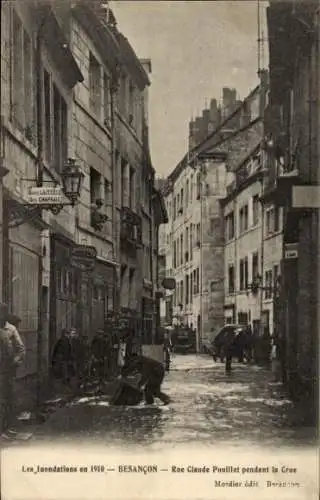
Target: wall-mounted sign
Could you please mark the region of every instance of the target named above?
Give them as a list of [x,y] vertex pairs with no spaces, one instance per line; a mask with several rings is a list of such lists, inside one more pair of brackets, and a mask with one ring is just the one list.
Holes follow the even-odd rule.
[[174,278],[164,278],[162,281],[162,287],[167,290],[174,290],[176,287],[176,282]]
[[60,204],[62,205],[66,202],[66,198],[63,192],[61,187],[50,188],[44,187],[31,187],[27,195],[27,203],[33,205],[31,204],[42,205],[56,205]]
[[285,244],[284,247],[284,259],[286,260],[297,259],[298,257],[298,243],[294,243],[290,244]]
[[312,185],[298,185],[296,186],[292,186],[292,207],[299,209],[299,208],[306,209],[320,209],[320,186]]
[[92,246],[80,245],[72,249],[71,258],[71,265],[79,269],[84,272],[89,272],[94,270],[97,253],[96,248]]

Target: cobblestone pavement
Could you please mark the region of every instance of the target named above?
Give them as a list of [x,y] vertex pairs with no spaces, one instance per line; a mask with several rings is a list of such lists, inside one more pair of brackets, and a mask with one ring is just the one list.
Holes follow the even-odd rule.
[[189,355],[184,356],[174,355],[171,370],[166,377],[162,389],[172,397],[172,403],[168,406],[160,406],[116,407],[109,406],[107,396],[78,398],[66,407],[58,410],[37,431],[33,441],[78,442],[107,443],[114,446],[147,446],[157,449],[166,446],[191,443],[211,446],[217,444],[237,446],[246,445],[300,446],[311,445],[315,438],[315,430],[302,425],[299,413],[292,403],[287,398],[280,384],[272,382],[272,375],[269,370],[255,366],[235,363],[233,373],[226,375],[222,363],[214,363],[210,357]]

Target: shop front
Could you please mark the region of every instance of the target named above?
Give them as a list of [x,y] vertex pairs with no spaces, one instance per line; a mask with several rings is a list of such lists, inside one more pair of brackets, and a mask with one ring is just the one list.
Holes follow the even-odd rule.
[[114,313],[115,307],[116,279],[116,272],[115,267],[102,261],[97,260],[91,276],[90,275],[83,279],[81,285],[86,287],[87,291],[91,297],[91,315],[90,328],[87,321],[85,334],[91,338],[98,329],[104,329],[107,318]]
[[152,298],[144,296],[142,299],[142,330],[143,344],[147,345],[153,343],[154,333],[155,306],[154,301]]
[[41,232],[44,224],[36,216],[32,219],[24,207],[17,201],[7,194],[4,199],[3,214],[3,245],[2,249],[3,261],[2,273],[3,277],[2,286],[3,302],[8,303],[9,311],[20,318],[19,331],[26,348],[26,354],[25,359],[17,374],[19,379],[31,376],[36,374],[38,367],[39,312],[39,301],[41,286]]
[[73,241],[66,238],[58,234],[51,235],[50,247],[51,251],[50,262],[51,266],[50,289],[50,326],[49,349],[51,354],[57,340],[61,335],[62,330],[80,326],[78,315],[79,305],[78,293],[80,281],[80,274],[79,270],[71,266],[71,252],[75,245]]
[[107,316],[114,311],[116,274],[114,266],[94,258],[92,269],[85,270],[75,263],[72,257],[72,253],[77,246],[71,241],[56,235],[51,241],[51,271],[50,332],[50,349],[51,353],[56,340],[60,337],[62,329],[76,328],[80,335],[87,335],[91,341],[98,329],[104,329]]

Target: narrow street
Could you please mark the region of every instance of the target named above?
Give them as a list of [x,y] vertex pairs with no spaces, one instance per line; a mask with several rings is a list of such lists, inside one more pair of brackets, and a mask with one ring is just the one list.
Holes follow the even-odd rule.
[[90,443],[95,444],[105,443],[109,446],[131,447],[129,445],[148,447],[156,450],[177,445],[192,444],[210,446],[219,444],[237,446],[260,446],[266,444],[276,446],[302,446],[311,444],[314,439],[314,431],[310,428],[302,426],[297,411],[283,392],[280,384],[272,382],[272,372],[262,368],[234,363],[233,373],[225,375],[224,365],[220,363],[213,364],[211,357],[190,355],[173,355],[171,371],[166,376],[163,388],[172,398],[172,403],[168,406],[147,407],[142,405],[137,407],[110,407],[106,396],[94,397],[80,397],[67,406],[54,412],[46,422],[37,429],[32,443],[44,441],[78,444]]

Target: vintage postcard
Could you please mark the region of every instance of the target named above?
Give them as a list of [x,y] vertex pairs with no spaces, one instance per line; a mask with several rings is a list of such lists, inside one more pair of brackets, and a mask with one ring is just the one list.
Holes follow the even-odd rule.
[[1,500],[242,500],[315,500],[319,498],[318,417],[319,310],[320,106],[320,12],[318,0],[184,0],[2,0],[1,5],[0,266],[0,396]]

